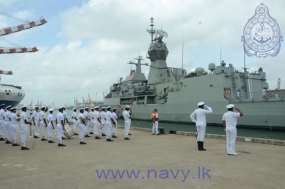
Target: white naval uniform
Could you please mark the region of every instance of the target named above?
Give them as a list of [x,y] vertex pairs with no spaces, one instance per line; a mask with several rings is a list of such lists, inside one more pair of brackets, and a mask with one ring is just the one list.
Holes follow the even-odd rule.
[[240,113],[229,111],[223,114],[222,120],[225,121],[226,127],[226,134],[227,152],[229,154],[235,154],[235,144],[237,133],[236,124],[237,126],[237,118],[240,117]]
[[131,121],[129,111],[125,110],[123,112],[123,116],[125,121],[124,124],[125,128],[124,132],[125,138],[128,138],[129,133],[130,129]]
[[53,114],[49,113],[48,118],[47,116],[48,128],[48,141],[52,141],[53,133],[53,129],[52,122],[54,121],[54,117]]
[[78,126],[78,121],[74,118],[77,118],[77,113],[75,112],[74,111],[72,115],[73,121],[73,131],[75,134]]
[[60,144],[62,143],[63,131],[63,126],[61,122],[62,120],[63,122],[64,118],[63,113],[59,112],[58,112],[56,117],[57,121],[57,135],[58,143]]
[[[153,122],[152,130],[152,134],[159,134],[158,129],[158,121],[156,120],[157,121]],[[158,118],[158,114],[156,111],[156,118]],[[152,115],[151,118],[153,118]]]
[[10,116],[11,120],[11,124],[12,136],[12,140],[13,144],[16,144],[17,143],[18,127],[18,122],[16,113],[11,112]]
[[67,115],[66,111],[63,111],[64,123],[65,126]]
[[43,111],[40,111],[39,113],[40,121],[40,125],[41,137],[44,138],[45,138],[46,132],[46,126],[44,120],[45,118],[47,122],[46,115],[47,114]]
[[28,121],[27,113],[23,111],[22,111],[20,115],[21,121],[21,145],[22,147],[26,147],[25,145],[28,133],[28,124],[25,123],[25,120]]
[[[213,108],[203,105],[209,109],[207,110],[199,108],[194,111],[190,116],[191,120],[196,123],[196,128],[198,133],[197,137],[197,141],[199,141],[203,142],[204,140],[205,133],[206,127],[206,114],[213,113],[212,109]],[[195,118],[196,115],[196,120]]]
[[80,142],[83,142],[84,137],[86,129],[86,127],[83,123],[82,120],[84,120],[84,115],[81,113],[79,113],[77,117],[78,121],[78,126],[80,130],[79,133],[79,138]]
[[111,120],[112,114],[110,111],[107,111],[105,114],[106,118],[105,116],[106,120],[105,125],[106,129],[105,127],[106,134],[106,138],[109,139],[111,138],[111,134],[112,124]]
[[116,134],[117,124],[117,120],[118,118],[116,112],[112,112],[112,119],[113,119],[115,123],[115,127],[112,127],[112,135],[115,136]]
[[99,112],[95,110],[94,113],[94,132],[95,136],[99,136],[100,130],[100,126],[101,122],[98,121],[98,117],[100,120],[100,117]]
[[8,140],[9,140],[10,136],[11,127],[10,126],[10,113],[11,113],[8,109],[5,113],[5,117],[4,115],[5,119],[5,139]]
[[105,121],[106,123],[106,115],[104,111],[101,111],[100,114],[101,122],[102,126],[101,131],[102,134],[106,134]]
[[83,115],[84,120],[86,125],[86,127],[84,127],[84,134],[87,135],[88,135],[89,120],[89,113],[88,112],[84,110]]
[[5,112],[3,108],[1,108],[0,111],[0,138],[5,138],[5,117],[4,119],[5,115]]
[[38,135],[38,131],[39,123],[40,116],[39,112],[35,111],[34,110],[32,117],[33,115],[34,121],[35,119],[34,128],[34,135]]

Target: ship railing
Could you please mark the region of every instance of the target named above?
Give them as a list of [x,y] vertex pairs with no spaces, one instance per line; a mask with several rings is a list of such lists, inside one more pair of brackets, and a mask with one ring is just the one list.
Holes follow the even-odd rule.
[[267,101],[285,101],[285,90],[269,90],[265,91],[265,93],[261,91],[249,92],[243,92],[238,95],[239,94],[232,94],[229,98],[225,98],[231,102],[242,102]]

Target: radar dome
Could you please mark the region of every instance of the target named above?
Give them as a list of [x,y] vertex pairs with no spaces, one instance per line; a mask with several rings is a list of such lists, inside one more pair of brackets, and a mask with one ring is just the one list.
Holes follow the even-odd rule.
[[215,63],[209,63],[208,68],[208,70],[212,71],[210,72],[214,71],[216,66],[215,67]]
[[200,67],[199,67],[195,69],[195,73],[200,75],[204,73],[205,72],[204,68]]

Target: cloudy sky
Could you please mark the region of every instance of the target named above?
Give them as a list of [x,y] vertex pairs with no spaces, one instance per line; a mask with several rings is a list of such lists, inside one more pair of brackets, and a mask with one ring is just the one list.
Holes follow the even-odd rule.
[[[72,104],[75,96],[80,102],[84,96],[87,100],[88,92],[93,100],[103,100],[103,92],[109,91],[110,86],[120,78],[128,75],[132,66],[126,63],[140,55],[145,57],[150,41],[150,37],[146,31],[150,26],[150,18],[153,17],[155,28],[161,28],[168,33],[168,38],[164,39],[168,46],[169,52],[167,62],[169,67],[181,67],[182,61],[182,43],[184,37],[184,67],[189,72],[197,67],[203,67],[207,69],[209,62],[220,63],[220,49],[222,49],[222,59],[227,63],[231,63],[240,70],[243,66],[243,51],[241,38],[245,24],[254,15],[255,9],[261,2],[267,5],[270,11],[271,16],[276,19],[281,29],[281,34],[285,36],[284,0],[265,0],[261,1],[255,0],[123,0],[8,0],[0,0],[0,28],[17,25],[24,22],[2,15],[4,13],[23,20],[35,21],[43,17],[49,22],[42,26],[1,37],[0,46],[5,47],[21,46],[26,47],[38,47],[39,51],[35,53],[15,54],[1,54],[1,70],[13,70],[14,76],[1,75],[2,83],[22,86],[26,93],[23,104],[35,103],[42,100],[46,104],[54,103],[57,105]],[[270,89],[276,89],[277,79],[281,77],[281,88],[285,88],[285,47],[283,42],[278,56],[265,58],[246,57],[247,66],[252,72],[262,66],[267,73],[267,77]],[[148,68],[143,66],[143,72],[148,73]],[[147,58],[144,62],[149,63]]]

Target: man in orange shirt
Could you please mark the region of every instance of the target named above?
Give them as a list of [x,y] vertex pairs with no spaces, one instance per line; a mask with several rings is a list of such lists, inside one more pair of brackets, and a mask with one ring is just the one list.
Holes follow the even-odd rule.
[[160,135],[158,131],[158,124],[159,118],[158,117],[157,108],[154,108],[154,112],[153,110],[151,118],[153,123],[152,131],[152,135]]

